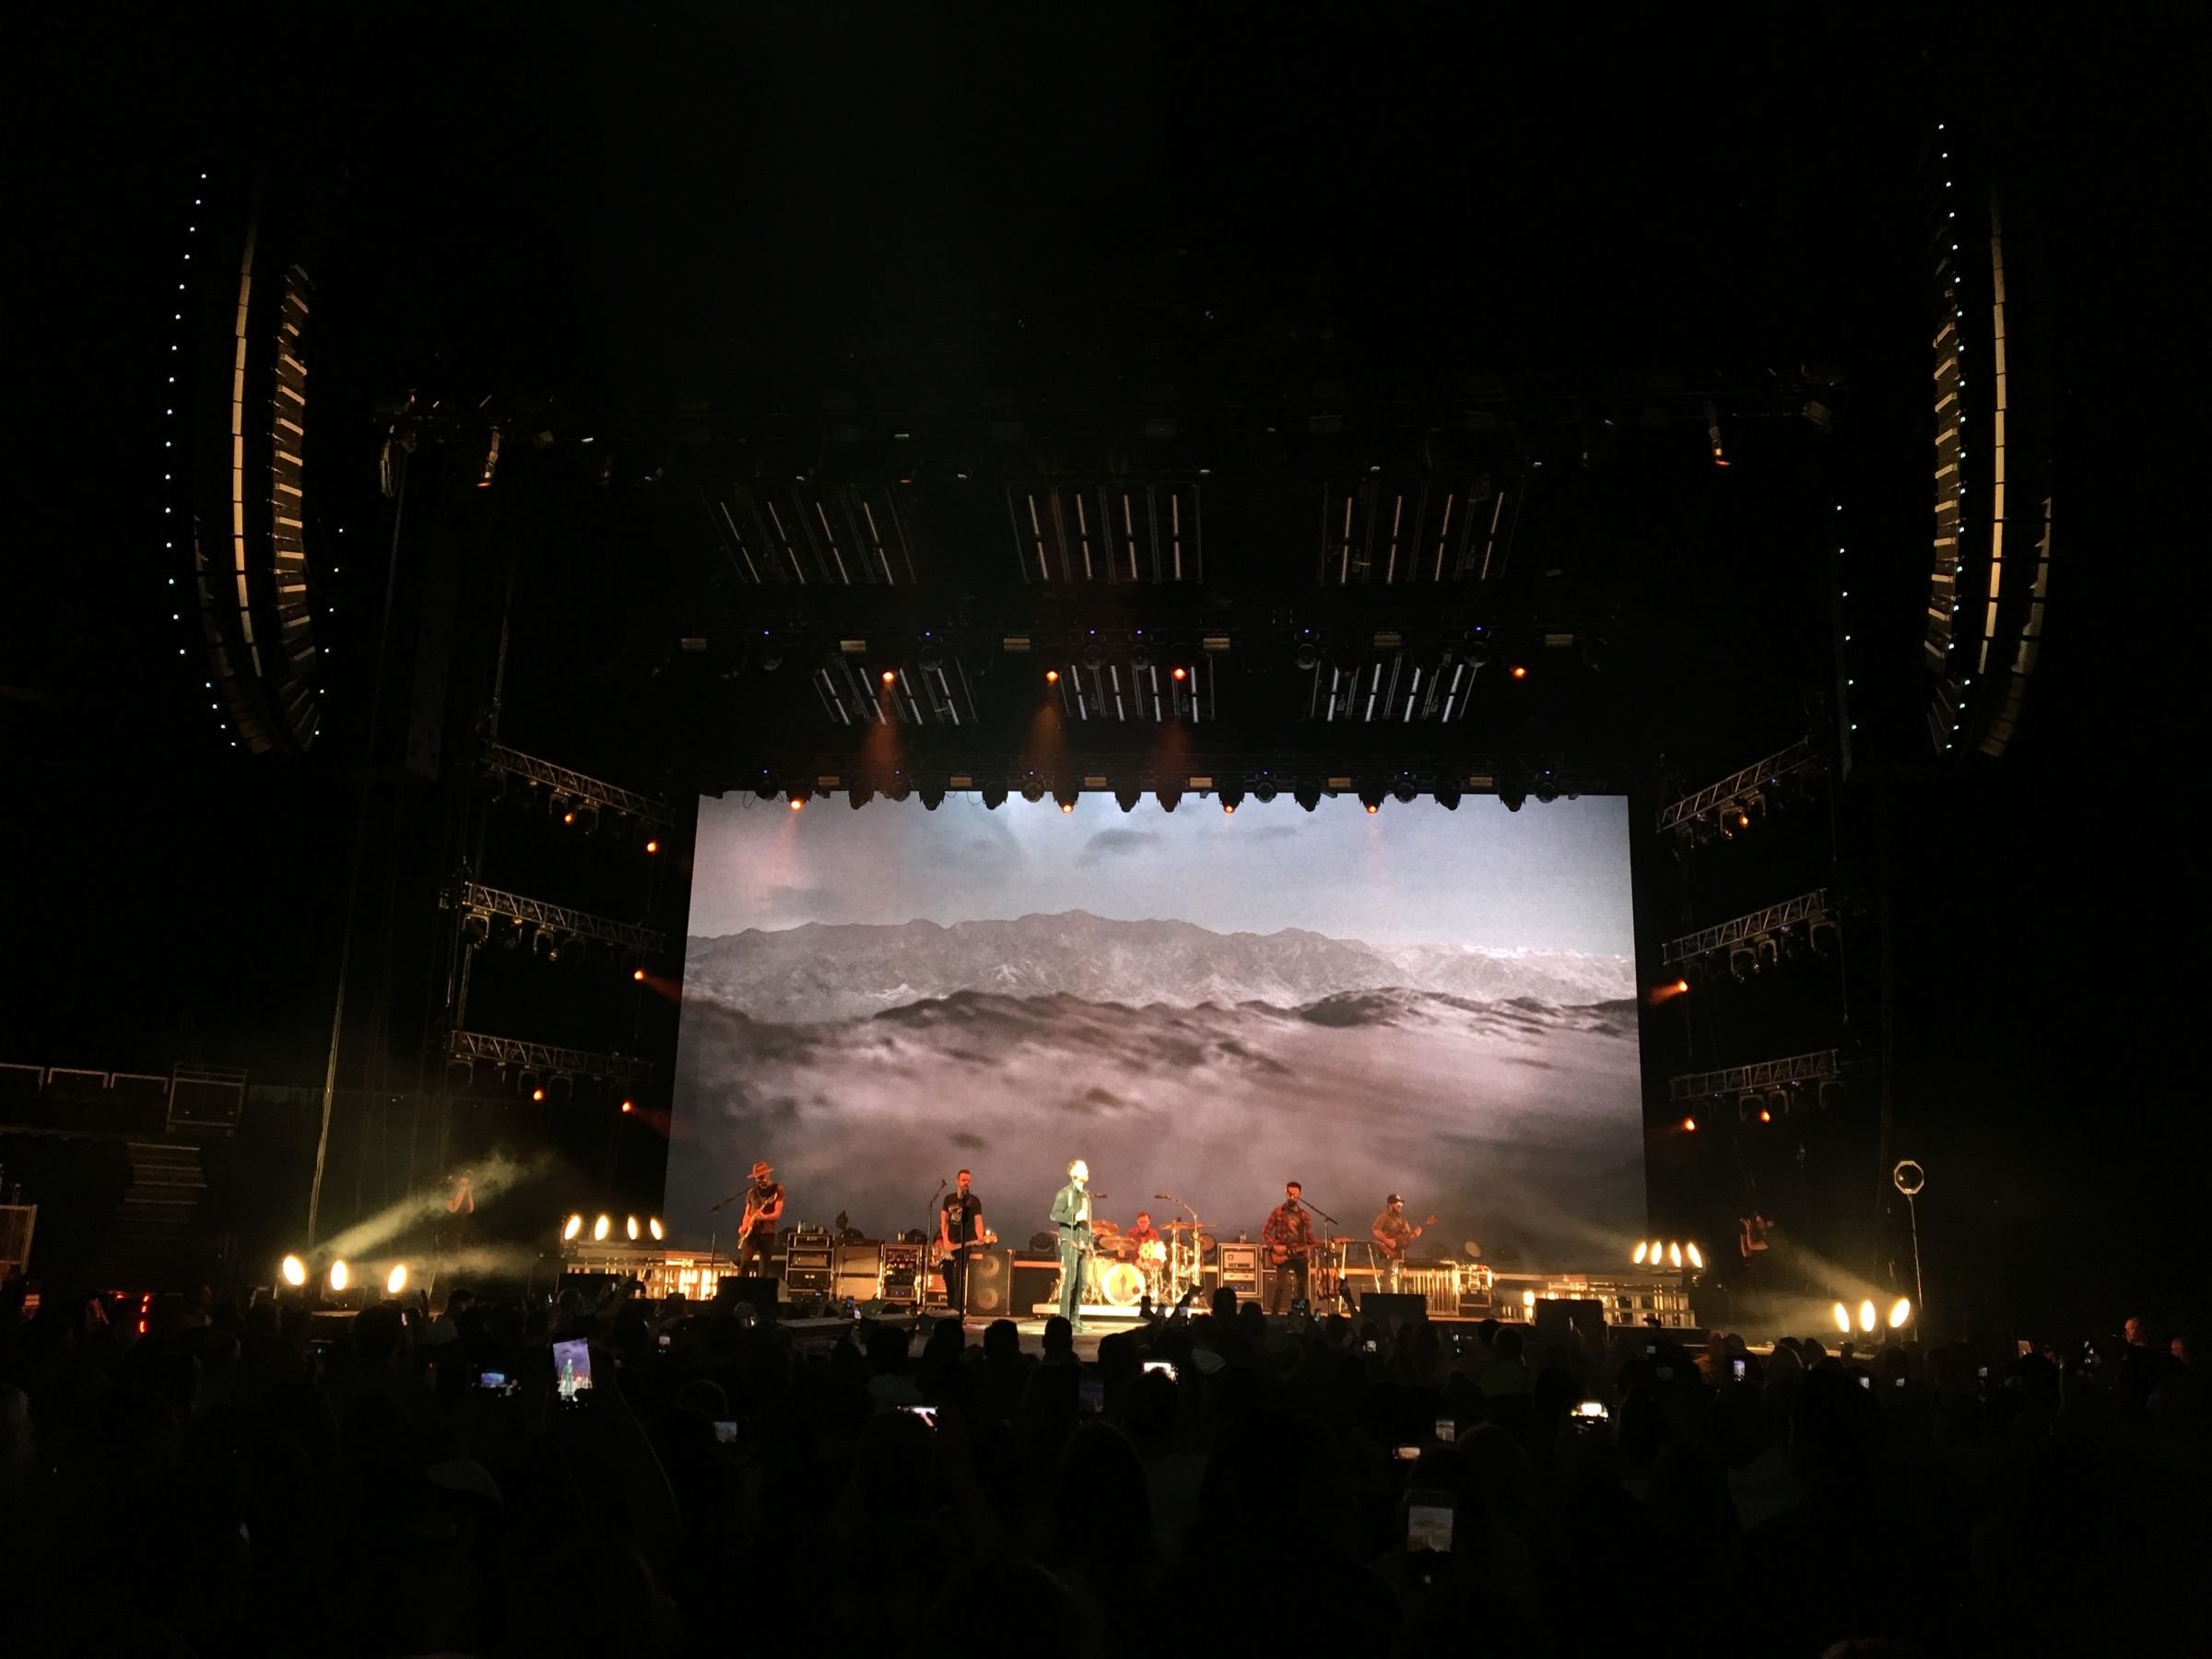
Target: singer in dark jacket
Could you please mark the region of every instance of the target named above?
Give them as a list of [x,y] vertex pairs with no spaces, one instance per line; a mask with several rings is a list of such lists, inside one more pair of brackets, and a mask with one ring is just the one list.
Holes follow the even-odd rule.
[[1057,1230],[1060,1267],[1060,1313],[1079,1332],[1083,1286],[1092,1242],[1090,1197],[1087,1190],[1089,1171],[1080,1158],[1068,1165],[1068,1183],[1056,1193],[1050,1216]]

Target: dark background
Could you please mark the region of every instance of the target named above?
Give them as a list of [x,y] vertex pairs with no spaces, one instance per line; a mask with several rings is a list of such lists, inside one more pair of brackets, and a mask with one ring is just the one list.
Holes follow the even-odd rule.
[[[1415,398],[1478,369],[1536,396],[1649,371],[1838,375],[1833,438],[1739,425],[1723,480],[1687,435],[1678,471],[1641,452],[1590,509],[1578,567],[1608,598],[1638,685],[1619,718],[1654,778],[1700,783],[1802,733],[1808,688],[1824,685],[1829,580],[1806,521],[1830,490],[1848,507],[1857,768],[1828,834],[1839,869],[1888,915],[1894,1146],[1932,1171],[1923,1218],[1932,1300],[2002,1332],[2186,1310],[2201,1291],[2199,1081],[2189,1064],[2203,890],[2182,810],[2196,765],[2198,589],[2185,514],[2197,369],[2174,248],[2187,235],[2177,26],[2102,17],[2054,39],[1950,23],[1731,18],[1556,30],[1417,6],[1332,18],[1241,8],[1133,10],[1091,18],[960,9],[395,6],[302,19],[275,8],[115,17],[35,6],[18,18],[16,504],[0,622],[5,1059],[163,1071],[178,1056],[246,1065],[265,1079],[320,1083],[356,806],[379,759],[363,753],[389,510],[375,494],[376,401],[406,391],[647,411],[775,383],[947,401],[1021,363],[1087,354],[1201,382],[1236,339],[1288,339]],[[220,182],[257,160],[323,190],[312,491],[327,737],[304,763],[233,751],[171,621],[159,421],[179,228],[204,165]],[[1949,111],[1990,142],[2043,225],[2058,512],[2049,642],[2020,739],[2001,761],[1932,756],[1919,721],[1928,440],[1919,167],[1929,124]],[[636,487],[589,497],[529,486],[525,454],[495,500],[471,499],[453,456],[428,457],[413,560],[437,545],[523,547],[506,712],[513,741],[681,797],[703,762],[685,697],[653,672],[698,595],[696,527]],[[435,964],[421,893],[437,831],[402,794],[380,802],[360,913],[378,919],[354,1087],[412,1085]],[[1725,1227],[1739,1193],[1712,1142],[1686,1156],[1682,1223]],[[1882,965],[1853,947],[1853,1034],[1875,1042]],[[1864,1136],[1842,1159],[1838,1204],[1878,1205]],[[1644,871],[1645,932],[1665,937],[1676,896]],[[497,586],[503,570],[458,559],[465,593]],[[1727,876],[1704,871],[1698,901],[1724,906]],[[649,1141],[624,1179],[657,1189]]]

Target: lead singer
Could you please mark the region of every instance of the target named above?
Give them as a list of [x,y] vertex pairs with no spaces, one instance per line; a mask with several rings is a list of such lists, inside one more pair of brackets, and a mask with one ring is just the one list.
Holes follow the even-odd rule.
[[1079,1159],[1067,1165],[1068,1183],[1056,1193],[1050,1216],[1057,1230],[1061,1279],[1059,1302],[1061,1316],[1068,1320],[1072,1330],[1081,1331],[1080,1314],[1085,1270],[1091,1250],[1091,1208],[1087,1188],[1089,1173],[1087,1163]]

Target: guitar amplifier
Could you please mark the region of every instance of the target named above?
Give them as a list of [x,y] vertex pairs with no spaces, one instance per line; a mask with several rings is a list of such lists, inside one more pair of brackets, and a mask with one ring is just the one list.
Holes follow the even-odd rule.
[[919,1304],[924,1286],[924,1248],[922,1244],[895,1241],[883,1244],[880,1300],[886,1303],[912,1307]]
[[1261,1288],[1260,1269],[1264,1248],[1256,1243],[1235,1241],[1221,1243],[1218,1248],[1219,1285],[1243,1296],[1259,1296]]
[[834,1294],[839,1299],[849,1297],[858,1302],[877,1298],[881,1287],[883,1265],[881,1245],[874,1241],[848,1242],[839,1244],[837,1251],[837,1268]]
[[787,1288],[794,1292],[828,1294],[834,1287],[836,1276],[836,1248],[832,1236],[825,1231],[799,1231],[793,1235],[786,1255],[783,1278]]

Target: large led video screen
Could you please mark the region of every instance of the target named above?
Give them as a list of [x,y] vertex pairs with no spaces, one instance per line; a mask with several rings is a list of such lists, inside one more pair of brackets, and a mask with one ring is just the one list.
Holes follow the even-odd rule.
[[1195,1211],[1217,1238],[1253,1237],[1291,1178],[1343,1233],[1363,1241],[1388,1194],[1402,1194],[1410,1219],[1438,1218],[1411,1253],[1548,1270],[1608,1263],[1644,1223],[1644,1186],[1626,801],[1567,799],[1510,814],[1484,797],[1459,807],[1328,799],[1309,814],[1286,798],[1226,814],[1202,799],[1124,815],[1111,799],[1087,794],[1066,814],[1052,801],[870,804],[703,799],[696,853],[665,1210],[676,1238],[697,1247],[730,1227],[709,1207],[744,1188],[755,1159],[770,1161],[789,1194],[784,1222],[848,1223],[878,1239],[931,1224],[934,1189],[965,1166],[998,1237],[1019,1244],[1042,1229],[1070,1159],[1089,1162],[1099,1214],[1125,1227],[1140,1206],[1160,1222]]

